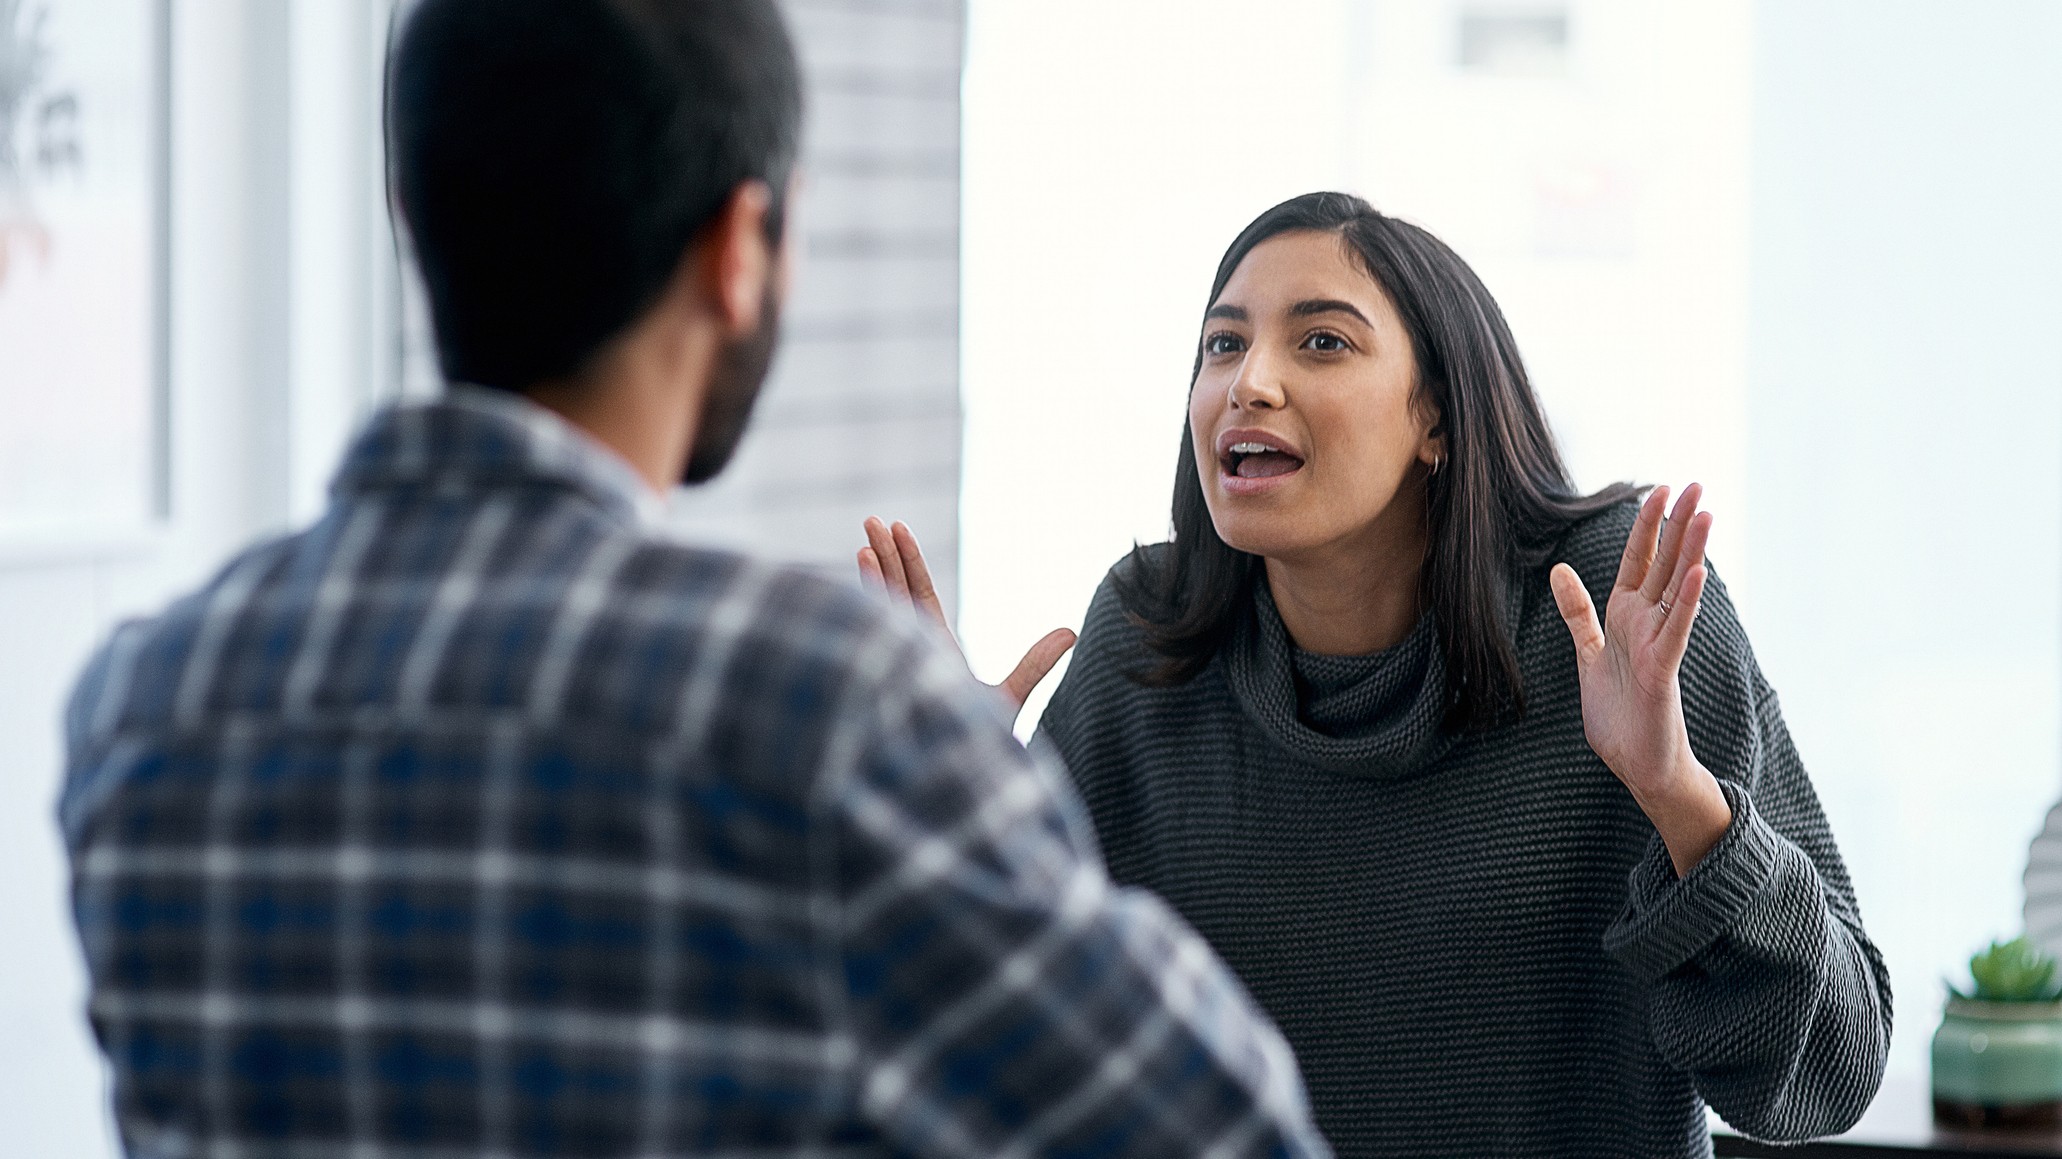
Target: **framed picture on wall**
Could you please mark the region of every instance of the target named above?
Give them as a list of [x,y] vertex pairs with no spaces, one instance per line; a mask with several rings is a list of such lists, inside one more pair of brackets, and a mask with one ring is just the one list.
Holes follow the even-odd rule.
[[168,511],[166,314],[167,10],[164,0],[0,0],[0,547],[42,540],[111,537],[149,529]]

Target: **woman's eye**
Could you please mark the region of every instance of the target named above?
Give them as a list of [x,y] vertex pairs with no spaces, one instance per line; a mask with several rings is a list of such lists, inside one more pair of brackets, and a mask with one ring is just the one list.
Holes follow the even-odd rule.
[[1304,343],[1307,347],[1319,353],[1335,353],[1347,350],[1348,346],[1344,339],[1337,335],[1323,332],[1311,334]]
[[1235,335],[1224,333],[1210,335],[1206,340],[1206,353],[1212,356],[1218,356],[1236,353],[1242,349],[1242,341]]

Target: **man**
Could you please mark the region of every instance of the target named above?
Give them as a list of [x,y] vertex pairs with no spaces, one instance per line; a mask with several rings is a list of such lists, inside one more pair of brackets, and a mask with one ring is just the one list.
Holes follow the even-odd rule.
[[1068,790],[1013,742],[1004,710],[932,632],[873,598],[806,574],[658,539],[643,521],[672,484],[714,476],[736,445],[771,356],[786,267],[781,219],[799,128],[798,67],[771,0],[426,0],[408,21],[394,60],[391,125],[397,188],[430,297],[449,397],[378,417],[348,455],[316,527],[244,553],[199,592],[116,634],[83,675],[69,715],[70,769],[60,814],[74,862],[75,910],[92,976],[91,1022],[112,1065],[119,1131],[132,1156],[1321,1154],[1287,1048],[1200,940],[1154,899],[1110,886]]

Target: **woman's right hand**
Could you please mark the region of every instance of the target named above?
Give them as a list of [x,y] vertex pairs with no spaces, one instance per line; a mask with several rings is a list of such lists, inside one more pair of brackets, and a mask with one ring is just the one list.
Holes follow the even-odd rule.
[[[876,517],[869,517],[863,524],[869,543],[856,554],[863,581],[899,602],[905,602],[952,638],[951,628],[926,563],[912,530],[900,520],[889,526]],[[994,687],[1020,710],[1036,687],[1075,643],[1076,633],[1062,627],[1047,634],[1031,647],[1008,677]]]

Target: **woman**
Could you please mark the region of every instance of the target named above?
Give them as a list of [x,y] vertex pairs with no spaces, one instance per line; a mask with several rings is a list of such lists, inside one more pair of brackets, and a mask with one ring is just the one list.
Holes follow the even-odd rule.
[[[1296,1047],[1318,1120],[1342,1155],[1702,1156],[1711,1152],[1700,1096],[1740,1131],[1795,1140],[1845,1129],[1876,1091],[1890,1034],[1890,989],[1822,812],[1728,599],[1702,561],[1711,522],[1690,486],[1664,521],[1665,489],[1575,494],[1497,306],[1464,262],[1433,237],[1341,193],[1286,201],[1249,225],[1222,259],[1206,312],[1175,489],[1173,542],[1137,549],[1113,569],[1089,611],[1077,654],[1032,743],[1060,757],[1087,800],[1114,877],[1159,891],[1217,947]],[[861,570],[905,599],[929,589],[913,537],[871,521]],[[1068,643],[1055,633],[1029,655],[1008,690],[1020,700]]]

